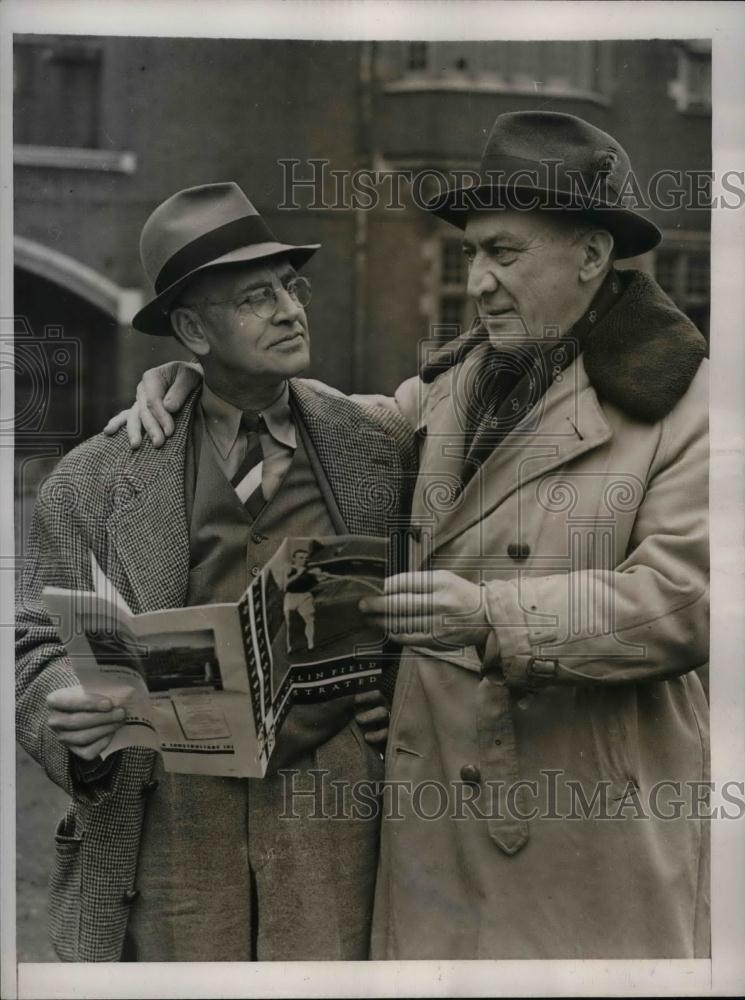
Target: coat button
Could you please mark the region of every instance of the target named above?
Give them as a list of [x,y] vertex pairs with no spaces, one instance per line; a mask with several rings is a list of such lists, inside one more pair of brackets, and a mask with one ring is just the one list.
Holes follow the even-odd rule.
[[255,577],[259,576],[261,572],[261,568],[258,566],[255,566],[251,567],[251,575]]
[[530,554],[530,546],[526,543],[510,543],[507,548],[507,553],[510,558],[516,561],[522,561],[527,559]]
[[480,771],[474,764],[466,764],[461,769],[460,774],[461,780],[469,784],[478,784],[480,780]]
[[252,533],[251,538],[253,544],[260,544],[267,539],[262,534],[256,533]]
[[140,894],[139,889],[129,889],[124,892],[122,898],[122,902],[127,905],[131,905],[136,901]]
[[147,796],[153,793],[158,788],[160,783],[158,779],[152,779],[142,785],[141,792],[142,796]]

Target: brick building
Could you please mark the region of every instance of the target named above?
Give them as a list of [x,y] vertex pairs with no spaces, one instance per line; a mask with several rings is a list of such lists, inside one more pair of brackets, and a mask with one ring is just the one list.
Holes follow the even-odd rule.
[[[228,178],[240,182],[280,236],[299,242],[321,241],[324,250],[306,268],[315,288],[310,310],[315,375],[346,390],[389,391],[416,368],[417,343],[436,324],[457,324],[466,316],[460,243],[455,231],[412,206],[407,188],[400,189],[403,208],[342,209],[330,171],[454,169],[476,166],[486,133],[498,112],[541,107],[579,114],[615,135],[628,148],[642,186],[658,168],[707,171],[710,167],[710,51],[705,43],[664,41],[560,42],[306,42],[24,35],[15,37],[15,148],[16,315],[20,315],[18,367],[19,447],[57,453],[100,428],[106,417],[129,400],[141,369],[180,352],[174,342],[154,340],[129,330],[128,321],[146,293],[137,251],[140,227],[155,204],[179,188]],[[634,263],[652,271],[705,332],[708,328],[708,211],[651,212],[666,234],[665,248]],[[288,194],[288,180],[319,176],[310,161],[329,161],[322,199],[306,186]]]

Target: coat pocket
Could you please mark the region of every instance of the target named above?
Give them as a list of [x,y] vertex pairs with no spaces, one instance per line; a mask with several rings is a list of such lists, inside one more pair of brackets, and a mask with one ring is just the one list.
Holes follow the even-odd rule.
[[81,910],[82,882],[82,853],[83,835],[79,828],[75,803],[71,803],[67,811],[58,824],[54,835],[55,847],[55,856],[49,882],[49,927],[51,939],[56,953],[63,961],[79,961],[79,930]]
[[622,799],[639,784],[638,737],[638,723],[636,687],[629,685],[604,688],[585,689],[592,737],[593,753],[600,781],[610,782],[609,797],[613,800]]

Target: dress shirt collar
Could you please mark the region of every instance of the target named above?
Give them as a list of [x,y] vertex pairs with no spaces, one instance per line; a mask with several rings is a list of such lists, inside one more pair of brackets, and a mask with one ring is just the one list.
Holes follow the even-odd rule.
[[[222,458],[226,459],[234,446],[239,435],[242,410],[216,394],[205,383],[202,390],[201,403],[207,429],[213,442]],[[289,384],[285,382],[279,396],[266,409],[259,411],[271,436],[279,443],[292,449],[296,449],[296,436],[289,403]]]

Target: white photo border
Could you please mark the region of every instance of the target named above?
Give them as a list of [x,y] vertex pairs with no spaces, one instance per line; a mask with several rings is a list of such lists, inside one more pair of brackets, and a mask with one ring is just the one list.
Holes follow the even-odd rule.
[[[3,336],[12,311],[12,33],[29,33],[319,39],[498,39],[711,38],[713,43],[713,168],[716,177],[731,169],[745,169],[745,23],[741,3],[682,4],[671,2],[491,2],[487,0],[251,0],[211,0],[207,18],[205,0],[106,0],[5,0],[0,9],[0,220],[0,320]],[[2,729],[0,834],[2,846],[1,996],[9,1000],[39,998],[319,996],[724,996],[745,993],[745,840],[744,821],[712,821],[712,961],[419,962],[210,964],[198,963],[107,965],[15,963],[15,838],[12,663],[13,573],[0,564],[0,653],[3,662],[0,716]],[[745,688],[741,664],[745,647],[745,351],[745,209],[712,211],[711,291],[711,444],[712,668],[711,675],[712,777],[716,781],[745,777]],[[13,449],[0,447],[2,552],[13,552]],[[13,371],[4,358],[0,370],[0,421],[13,420]]]

